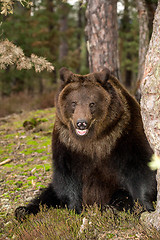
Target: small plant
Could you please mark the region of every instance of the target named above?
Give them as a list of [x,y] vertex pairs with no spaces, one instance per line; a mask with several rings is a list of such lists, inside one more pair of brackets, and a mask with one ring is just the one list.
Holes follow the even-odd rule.
[[46,119],[42,119],[32,118],[31,120],[27,120],[23,122],[23,126],[25,129],[26,130],[30,130],[41,124],[42,122],[46,122],[47,120]]

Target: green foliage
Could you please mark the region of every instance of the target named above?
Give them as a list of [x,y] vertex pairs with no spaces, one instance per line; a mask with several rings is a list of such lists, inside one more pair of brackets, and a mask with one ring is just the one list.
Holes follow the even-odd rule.
[[124,11],[119,14],[120,23],[119,32],[119,45],[120,61],[121,73],[124,84],[127,84],[127,71],[131,73],[131,82],[132,86],[131,87],[136,84],[132,82],[136,82],[137,78],[136,78],[138,71],[138,59],[139,39],[139,25],[136,7],[134,1],[128,1],[125,1],[126,5]]
[[[86,62],[83,59],[87,57],[79,52],[77,45],[77,36],[80,32],[81,43],[80,47],[84,50],[86,47],[82,41],[84,42],[84,30],[77,28],[77,17],[78,7],[74,8],[68,4],[58,0],[48,1],[50,0],[43,0],[36,3],[36,5],[29,9],[23,7],[19,4],[15,2],[14,9],[14,14],[6,17],[1,16],[1,38],[11,41],[23,49],[26,57],[29,57],[33,55],[42,56],[50,61],[55,66],[56,70],[63,66],[67,66],[74,70],[78,68],[84,72]],[[19,71],[10,66],[8,66],[6,70],[1,71],[0,76],[0,92],[4,95],[8,96],[14,91],[15,93],[26,90],[30,93],[49,91],[53,89],[53,85],[57,80],[57,73],[47,73],[45,70],[42,74],[35,73],[33,69],[29,70],[23,70]],[[59,50],[61,42],[60,41],[65,38],[68,44],[68,55],[59,63]],[[65,33],[61,34],[59,23],[64,14],[65,4],[67,7],[69,12],[67,16],[68,27]],[[83,27],[84,29],[84,17],[85,9],[83,8]],[[36,68],[37,72],[38,68]]]

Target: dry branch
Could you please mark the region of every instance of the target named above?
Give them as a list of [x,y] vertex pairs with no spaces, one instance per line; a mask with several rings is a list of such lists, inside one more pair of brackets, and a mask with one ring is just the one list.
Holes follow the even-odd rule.
[[23,50],[19,47],[18,47],[8,40],[7,39],[5,40],[0,42],[0,69],[5,69],[10,65],[16,65],[17,69],[19,70],[26,69],[30,69],[33,67],[34,67],[36,72],[40,72],[44,70],[45,69],[50,72],[54,70],[54,68],[51,63],[46,60],[45,58],[36,56],[37,55],[32,54],[31,57],[31,58],[26,57],[23,52]]
[[7,159],[5,160],[1,162],[0,161],[0,166],[5,165],[5,164],[10,162],[14,159]]

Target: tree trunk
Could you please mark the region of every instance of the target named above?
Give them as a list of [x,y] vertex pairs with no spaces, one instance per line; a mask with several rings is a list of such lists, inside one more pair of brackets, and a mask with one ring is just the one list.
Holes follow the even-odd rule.
[[117,0],[88,0],[87,8],[86,13],[87,23],[86,30],[88,38],[89,63],[90,70],[91,72],[95,71],[99,71],[106,67],[112,71],[115,76],[119,78],[119,67],[118,46],[117,41],[118,37],[117,16]]
[[[128,33],[130,32],[130,27],[131,29],[130,22],[131,22],[129,8],[129,0],[124,0],[124,10],[123,17],[121,21],[121,30],[124,34],[125,36],[124,43],[124,45],[126,41],[129,42],[131,41],[130,37],[128,37]],[[126,55],[127,60],[129,60],[128,67],[126,64],[126,68],[124,74],[124,85],[129,89],[130,89],[132,82],[132,72],[129,65],[130,65],[131,60],[132,62],[132,57],[130,52],[130,48],[125,49],[127,50]]]
[[[82,22],[82,4],[83,3],[79,2],[78,6],[77,23],[78,32],[77,33],[77,48],[79,56],[81,56],[81,37],[82,33],[81,35],[82,25],[83,25]],[[81,65],[79,64],[76,70],[76,73],[80,73],[80,69]]]
[[[157,9],[155,15],[153,26],[153,32],[149,47],[149,49],[146,57],[144,75],[141,84],[142,95],[141,104],[142,117],[146,134],[151,146],[156,154],[160,156],[160,124],[159,120],[160,114],[160,50],[159,52],[160,46],[160,0],[159,0]],[[145,215],[143,219],[147,222],[147,226],[150,223],[160,231],[160,168],[157,172],[157,177],[158,191],[156,211],[154,213]]]
[[149,0],[145,0],[146,5],[148,14],[149,26],[149,28],[150,36],[153,30],[153,22],[155,13],[157,6],[157,2],[155,1]]
[[66,35],[66,33],[68,29],[68,19],[69,7],[67,3],[63,2],[62,2],[60,6],[61,17],[60,18],[60,39],[59,56],[59,62],[63,62],[68,53],[68,43]]
[[138,82],[141,82],[143,76],[144,70],[145,60],[148,48],[149,42],[149,25],[148,14],[146,5],[145,0],[136,0],[137,7],[138,11],[139,21],[139,61],[138,78]]
[[[47,0],[46,2],[47,16],[48,20],[47,21],[47,26],[49,31],[48,38],[48,44],[49,50],[51,54],[52,58],[52,62],[54,59],[55,54],[57,43],[58,45],[57,41],[55,44],[55,40],[54,31],[56,28],[56,27],[53,20],[53,15],[55,11],[55,1],[51,0]],[[57,81],[56,70],[54,72],[53,70],[51,74],[52,78],[52,82],[55,83]],[[40,87],[41,89],[41,85],[40,83]]]

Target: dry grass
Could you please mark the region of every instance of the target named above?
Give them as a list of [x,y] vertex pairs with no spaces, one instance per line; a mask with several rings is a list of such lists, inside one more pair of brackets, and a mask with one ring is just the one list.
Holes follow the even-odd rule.
[[140,222],[137,214],[133,214],[121,212],[113,213],[112,209],[108,209],[102,213],[96,205],[88,208],[80,215],[76,215],[73,211],[69,211],[66,209],[52,209],[48,211],[44,212],[41,211],[36,217],[32,216],[25,222],[22,224],[13,223],[12,235],[14,231],[14,238],[18,240],[33,240],[37,239],[52,240],[58,240],[62,239],[71,240],[83,240],[88,239],[92,240],[95,239],[99,240],[108,239],[114,239],[118,240],[129,239],[157,240],[160,239],[160,234],[154,229],[145,229]]
[[52,92],[41,94],[43,95],[34,94],[36,95],[29,95],[23,92],[18,94],[13,94],[9,97],[6,97],[0,98],[0,117],[3,117],[9,115],[13,113],[20,113],[24,111],[29,111],[34,110],[47,108],[55,106],[54,105],[54,101],[56,89],[55,91],[53,90]]

